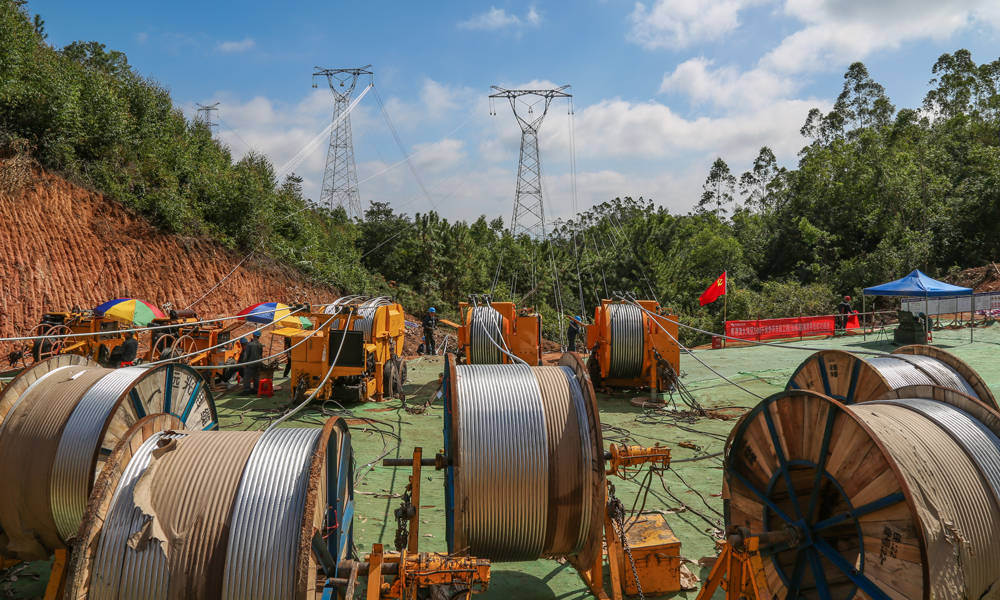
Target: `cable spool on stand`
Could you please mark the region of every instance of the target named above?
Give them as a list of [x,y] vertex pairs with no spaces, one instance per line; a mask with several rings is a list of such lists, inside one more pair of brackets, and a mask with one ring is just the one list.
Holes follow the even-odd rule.
[[730,504],[727,525],[745,527],[755,534],[788,534],[790,541],[760,546],[768,597],[846,600],[857,597],[885,600],[996,598],[1000,590],[1000,480],[1000,413],[982,401],[953,390],[930,386],[913,386],[887,392],[883,398],[851,405],[811,391],[789,391],[771,396],[754,408],[739,425],[726,459]]
[[169,428],[201,429],[218,427],[215,405],[200,376],[189,368],[175,365],[147,368],[106,369],[88,359],[73,355],[62,355],[42,362],[25,371],[0,393],[0,472],[0,526],[5,534],[0,536],[1,554],[26,560],[43,560],[58,550],[64,550],[76,534],[94,482],[110,454],[127,430],[141,418],[160,413],[170,414]]
[[598,387],[640,388],[649,387],[653,391],[666,391],[680,371],[680,349],[677,343],[678,335],[678,316],[664,313],[658,302],[643,300],[614,301],[604,300],[595,310],[594,324],[587,326],[587,345],[592,351],[587,363],[590,376]]
[[566,353],[557,367],[529,367],[521,365],[457,365],[449,354],[444,382],[448,399],[445,418],[446,454],[453,459],[446,478],[447,534],[449,550],[499,562],[533,560],[547,556],[566,556],[576,568],[586,570],[600,556],[605,484],[602,441],[595,397],[581,361],[575,354]]
[[880,397],[891,390],[911,385],[937,385],[953,389],[980,399],[993,408],[998,408],[996,400],[989,388],[969,365],[954,355],[931,346],[913,345],[899,348],[889,356],[865,357],[838,350],[821,351],[811,356],[797,368],[788,383],[786,390],[812,390],[850,404]]
[[500,348],[505,344],[505,334],[509,327],[504,318],[495,308],[488,306],[473,306],[468,313],[468,330],[469,334],[468,357],[468,364],[504,364],[505,358]]
[[71,561],[67,598],[84,599],[155,597],[294,600],[322,598],[327,578],[337,577],[336,564],[352,554],[353,480],[353,452],[346,422],[340,418],[329,420],[322,429],[279,428],[265,432],[156,432],[151,435],[132,429],[130,443],[120,445],[96,485]]

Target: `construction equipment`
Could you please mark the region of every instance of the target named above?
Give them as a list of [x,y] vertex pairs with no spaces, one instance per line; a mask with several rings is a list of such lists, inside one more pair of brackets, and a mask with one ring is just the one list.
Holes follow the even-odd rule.
[[726,600],[773,600],[769,590],[760,552],[761,545],[776,544],[797,545],[798,531],[790,525],[783,531],[755,533],[744,527],[732,526],[727,533],[726,540],[717,542],[717,548],[720,552],[696,600],[710,600],[720,585],[726,592]]
[[[95,316],[92,311],[75,308],[68,312],[53,312],[43,314],[41,321],[24,337],[32,337],[37,339],[18,343],[6,357],[12,368],[27,368],[38,362],[59,354],[74,354],[94,360],[103,365],[107,364],[112,350],[123,343],[124,339],[118,322],[109,318]],[[53,337],[77,334],[77,337]]]
[[530,365],[541,365],[541,338],[542,317],[530,308],[520,308],[510,302],[494,302],[489,295],[470,295],[469,302],[461,302],[459,306],[461,324],[458,328],[458,356],[461,364],[513,364],[519,359]]
[[401,394],[406,380],[406,364],[402,357],[405,333],[404,312],[402,305],[386,297],[347,296],[337,300],[318,312],[307,306],[296,306],[296,314],[310,319],[314,325],[311,329],[285,328],[275,330],[272,334],[291,338],[291,382],[294,387],[293,404],[316,392],[316,400],[336,399],[384,401]]
[[218,368],[202,371],[203,376],[210,382],[216,376],[221,376],[224,369],[236,363],[240,353],[235,338],[235,331],[246,324],[238,321],[205,323],[198,323],[198,317],[194,311],[170,311],[170,320],[162,323],[154,320],[154,325],[174,324],[176,328],[152,330],[150,349],[146,359],[152,362],[177,358],[178,363],[193,366],[218,366]]
[[678,344],[678,317],[661,308],[657,302],[646,300],[603,300],[595,310],[594,324],[587,326],[587,346],[592,350],[587,366],[595,387],[649,388],[653,391],[668,391],[675,385],[680,369],[680,348]]
[[[448,353],[444,378],[445,410],[445,447],[433,458],[424,458],[422,448],[416,448],[411,459],[384,459],[383,465],[413,469],[400,507],[394,512],[397,520],[396,550],[414,554],[419,537],[421,468],[428,467],[446,471],[446,535],[450,555],[471,555],[495,562],[533,560],[543,557],[566,557],[597,598],[620,600],[624,590],[650,588],[665,593],[679,590],[680,544],[662,517],[640,518],[628,532],[624,522],[624,508],[606,477],[633,478],[642,464],[661,470],[669,467],[670,449],[657,446],[612,445],[605,453],[595,396],[580,357],[567,352],[557,366],[529,367],[522,365],[458,365],[454,356]],[[603,546],[607,547],[612,596],[603,590]],[[495,501],[500,489],[512,502]]]

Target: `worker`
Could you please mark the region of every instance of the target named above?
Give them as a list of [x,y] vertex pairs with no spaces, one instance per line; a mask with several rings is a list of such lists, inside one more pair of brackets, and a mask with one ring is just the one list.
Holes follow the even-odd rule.
[[291,355],[292,341],[290,336],[284,336],[284,349],[285,353],[286,363],[283,373],[283,377],[288,377],[290,373],[292,364],[291,359]]
[[850,305],[851,297],[849,296],[844,296],[842,301],[837,308],[839,315],[837,318],[837,329],[846,330],[848,322],[849,316],[853,311],[851,304]]
[[576,338],[580,331],[580,326],[582,319],[579,315],[570,320],[570,323],[567,330],[568,344],[567,352],[576,352]]
[[245,347],[240,360],[243,367],[243,391],[244,395],[251,394],[256,394],[258,390],[259,380],[260,362],[263,358],[263,346],[260,341],[261,331],[258,329],[253,332],[252,339]]
[[436,311],[434,307],[430,307],[426,315],[422,321],[423,332],[425,340],[425,353],[432,355],[436,354],[435,333],[437,322]]
[[125,339],[122,345],[123,350],[122,351],[121,363],[133,364],[137,356],[139,344],[135,337],[133,332],[129,331],[124,333]]

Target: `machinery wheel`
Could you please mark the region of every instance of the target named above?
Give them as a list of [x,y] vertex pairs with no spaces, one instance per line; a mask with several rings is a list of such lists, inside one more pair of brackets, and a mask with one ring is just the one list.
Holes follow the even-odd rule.
[[596,389],[603,387],[603,382],[601,376],[601,369],[599,361],[597,357],[597,353],[595,350],[591,355],[586,364],[587,365],[587,369],[594,387]]
[[105,344],[100,344],[97,349],[96,354],[97,358],[97,362],[104,366],[107,366],[110,356],[110,352]]
[[171,347],[171,355],[182,364],[190,365],[192,360],[190,355],[197,353],[198,349],[196,340],[188,335],[183,335],[175,341]]
[[396,371],[397,369],[396,364],[394,359],[392,359],[383,366],[383,374],[382,399],[385,400],[392,398],[395,394],[395,386],[397,378]]
[[[66,345],[68,338],[58,338],[46,337],[36,343],[33,349],[32,353],[35,358],[36,362],[61,354]],[[68,327],[63,325],[52,326],[44,335],[51,336],[73,334],[72,330]]]
[[156,362],[160,360],[165,360],[170,359],[173,353],[171,348],[176,340],[176,338],[168,333],[159,337],[150,352],[151,362]]
[[397,378],[398,386],[397,392],[401,398],[405,400],[405,396],[404,387],[407,380],[407,376],[408,370],[406,362],[402,357],[398,357],[399,364],[397,369],[399,373],[399,377]]

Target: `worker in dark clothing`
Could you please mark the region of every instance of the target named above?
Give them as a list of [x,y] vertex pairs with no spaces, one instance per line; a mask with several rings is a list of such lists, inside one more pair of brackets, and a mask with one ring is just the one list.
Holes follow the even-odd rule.
[[258,390],[259,380],[259,372],[261,367],[260,360],[263,359],[263,347],[260,341],[261,333],[259,329],[253,332],[253,339],[247,344],[242,353],[240,362],[243,363],[243,394],[256,394]]
[[436,354],[435,332],[437,323],[436,311],[434,307],[431,307],[422,321],[423,332],[425,340],[424,349],[426,354],[432,355]]
[[121,344],[119,348],[115,348],[110,355],[112,364],[117,368],[121,368],[126,362],[130,365],[135,361],[138,351],[138,342],[135,338],[133,332],[125,332],[125,341]]
[[283,377],[288,377],[290,373],[292,364],[291,359],[291,355],[292,341],[290,336],[284,336],[284,346],[286,362],[285,368],[283,373]]
[[838,305],[837,310],[839,314],[837,318],[837,329],[846,330],[848,322],[849,316],[853,311],[852,307],[850,303],[851,297],[849,296],[844,296],[843,301]]
[[567,352],[576,352],[576,338],[580,331],[580,327],[582,320],[580,316],[576,316],[570,320],[570,323],[567,330],[568,344]]

